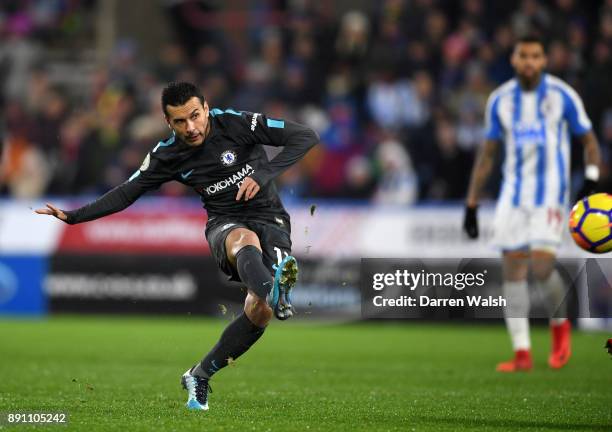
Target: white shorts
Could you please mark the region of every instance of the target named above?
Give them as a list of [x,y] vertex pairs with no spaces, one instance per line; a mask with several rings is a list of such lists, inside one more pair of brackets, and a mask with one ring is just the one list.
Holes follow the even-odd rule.
[[555,254],[561,244],[563,232],[566,222],[566,210],[560,207],[539,207],[531,208],[510,206],[504,203],[497,206],[495,214],[493,243],[504,251],[527,250],[547,250]]

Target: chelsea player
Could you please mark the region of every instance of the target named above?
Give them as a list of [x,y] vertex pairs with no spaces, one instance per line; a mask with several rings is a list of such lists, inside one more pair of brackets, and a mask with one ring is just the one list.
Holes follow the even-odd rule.
[[[140,168],[130,178],[95,201],[76,210],[62,210],[50,204],[44,209],[35,210],[40,214],[51,215],[69,224],[86,222],[123,210],[147,191],[158,188],[163,183],[174,180],[193,188],[200,196],[208,215],[206,237],[218,266],[232,280],[244,282],[248,290],[244,305],[244,312],[225,329],[218,342],[204,358],[184,373],[181,381],[188,394],[187,408],[199,410],[208,410],[209,381],[214,374],[245,352],[261,337],[273,314],[282,321],[293,316],[290,293],[297,280],[297,261],[291,256],[290,219],[279,198],[273,179],[306,154],[320,139],[311,128],[286,120],[270,118],[262,114],[242,111],[211,109],[198,89],[191,82],[170,83],[163,91],[161,101],[165,120],[172,133],[168,139],[159,142],[146,156]],[[261,145],[281,146],[283,151],[269,161]]]

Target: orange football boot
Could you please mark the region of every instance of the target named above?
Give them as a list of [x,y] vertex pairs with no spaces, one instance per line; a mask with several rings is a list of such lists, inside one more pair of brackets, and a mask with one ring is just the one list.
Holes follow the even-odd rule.
[[533,368],[533,364],[531,356],[531,352],[528,350],[517,350],[513,359],[506,362],[499,363],[496,368],[497,371],[507,373],[524,371],[525,372],[529,371]]
[[565,320],[562,324],[556,325],[551,325],[552,349],[548,359],[549,366],[554,369],[558,369],[564,366],[568,361],[571,355],[571,324],[569,320]]

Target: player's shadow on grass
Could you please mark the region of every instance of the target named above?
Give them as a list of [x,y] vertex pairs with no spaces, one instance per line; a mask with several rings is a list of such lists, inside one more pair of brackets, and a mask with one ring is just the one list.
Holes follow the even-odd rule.
[[446,423],[454,426],[475,427],[482,427],[499,428],[502,430],[515,430],[532,428],[541,429],[539,428],[575,431],[583,430],[588,431],[611,431],[611,425],[599,425],[568,422],[570,423],[562,423],[553,421],[549,422],[542,420],[521,420],[513,419],[509,420],[493,419],[468,419],[448,418],[424,415],[420,415],[415,417],[427,423],[437,424]]

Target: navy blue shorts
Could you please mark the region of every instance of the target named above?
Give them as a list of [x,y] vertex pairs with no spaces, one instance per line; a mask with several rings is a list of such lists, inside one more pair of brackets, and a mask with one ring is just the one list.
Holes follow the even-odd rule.
[[291,254],[291,250],[290,227],[288,221],[275,217],[276,223],[265,222],[261,221],[246,221],[228,217],[226,218],[215,218],[213,223],[206,226],[206,237],[210,247],[213,256],[220,269],[227,275],[229,280],[240,282],[241,280],[236,269],[230,262],[228,258],[225,243],[226,238],[232,230],[239,228],[245,228],[251,230],[258,236],[262,251],[264,265],[270,270],[271,276],[275,272],[273,265],[279,264],[282,259]]

